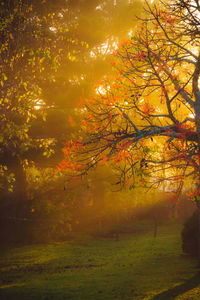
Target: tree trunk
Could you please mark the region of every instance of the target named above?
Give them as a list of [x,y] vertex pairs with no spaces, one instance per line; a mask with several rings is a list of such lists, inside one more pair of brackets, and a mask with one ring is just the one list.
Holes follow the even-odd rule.
[[23,241],[27,232],[27,217],[29,213],[29,208],[30,204],[28,200],[26,175],[22,165],[21,164],[19,158],[11,156],[4,157],[4,162],[8,167],[9,173],[13,173],[15,176],[14,188],[13,192],[9,192],[6,186],[4,191],[1,195],[1,209],[0,218],[1,216],[0,225],[0,241],[10,242]]

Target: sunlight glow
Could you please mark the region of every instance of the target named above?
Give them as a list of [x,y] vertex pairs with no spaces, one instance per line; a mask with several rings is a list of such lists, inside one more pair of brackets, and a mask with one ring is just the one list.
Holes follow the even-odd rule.
[[50,31],[51,31],[55,33],[57,32],[57,29],[55,27],[51,26],[50,28],[49,26]]
[[110,86],[107,86],[106,88],[101,85],[95,89],[97,94],[106,95],[107,92],[110,88]]
[[193,113],[191,113],[187,116],[190,118],[194,119],[195,117]]
[[128,33],[128,36],[131,37],[133,36],[133,30],[131,28]]
[[41,99],[37,99],[36,102],[36,106],[35,104],[34,109],[38,110],[42,108],[45,104],[45,102]]
[[96,10],[103,10],[103,8],[101,4],[97,6],[96,5]]
[[119,47],[118,46],[116,42],[117,41],[112,41],[108,40],[104,43],[103,43],[99,46],[94,47],[90,52],[90,57],[95,58],[96,58],[100,55],[106,55],[110,54],[115,50]]

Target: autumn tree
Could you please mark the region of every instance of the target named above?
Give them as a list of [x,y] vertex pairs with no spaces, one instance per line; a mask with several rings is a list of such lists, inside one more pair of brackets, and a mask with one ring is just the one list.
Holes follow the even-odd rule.
[[190,196],[196,203],[200,213],[200,96],[199,83],[200,69],[199,38],[200,12],[199,1],[189,1],[178,0],[151,6],[146,1],[145,16],[138,27],[136,32],[129,40],[123,41],[115,52],[111,65],[116,71],[114,76],[98,83],[94,90],[93,97],[85,101],[80,109],[83,115],[81,130],[72,141],[67,141],[63,150],[65,158],[58,168],[66,170],[74,176],[86,174],[98,165],[108,163],[113,165],[118,176],[117,184],[128,185],[130,189],[140,182],[144,186],[152,186],[158,188],[164,181],[166,190],[175,190],[174,202],[176,202],[184,186],[190,186]]

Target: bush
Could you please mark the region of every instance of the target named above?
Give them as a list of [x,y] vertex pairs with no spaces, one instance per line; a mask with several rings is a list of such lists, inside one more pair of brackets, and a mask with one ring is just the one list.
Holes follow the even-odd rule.
[[197,256],[198,254],[198,211],[195,211],[191,217],[187,219],[185,223],[181,234],[182,238],[182,248],[183,252],[193,256]]

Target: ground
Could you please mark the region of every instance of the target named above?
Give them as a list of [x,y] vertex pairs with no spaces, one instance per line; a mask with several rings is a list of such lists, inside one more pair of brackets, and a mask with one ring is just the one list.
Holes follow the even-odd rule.
[[173,299],[179,300],[194,299],[200,299],[200,270],[197,266],[197,260],[182,254],[180,234],[181,224],[170,221],[160,226],[157,237],[153,238],[153,227],[144,223],[140,223],[134,233],[120,234],[119,240],[112,238],[103,238],[79,237],[75,241],[67,242],[24,246],[1,249],[0,266],[0,299],[7,300],[41,299],[64,300],[97,300],[128,299],[137,300],[142,299],[149,300],[164,299],[168,300]]

